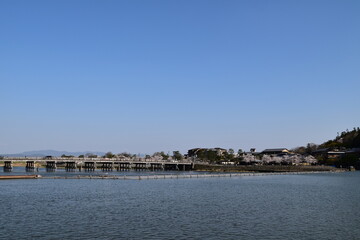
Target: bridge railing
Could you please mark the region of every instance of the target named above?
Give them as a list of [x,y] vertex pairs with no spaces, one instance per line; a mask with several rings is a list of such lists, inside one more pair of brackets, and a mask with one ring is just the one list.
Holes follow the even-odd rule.
[[85,162],[83,161],[96,162],[132,162],[130,163],[139,162],[146,162],[151,163],[155,162],[164,163],[182,164],[187,163],[192,163],[194,162],[190,160],[192,159],[176,160],[171,159],[167,160],[148,158],[149,159],[143,158],[131,158],[133,159],[127,158],[81,158],[75,157],[71,158],[59,157],[3,157],[0,161],[80,161]]

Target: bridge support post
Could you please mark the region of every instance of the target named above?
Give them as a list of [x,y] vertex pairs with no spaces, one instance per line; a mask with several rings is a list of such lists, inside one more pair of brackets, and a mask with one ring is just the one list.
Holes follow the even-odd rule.
[[129,162],[118,162],[118,165],[117,170],[120,171],[127,171],[131,169],[131,163]]
[[33,172],[35,169],[35,161],[26,161],[26,168],[25,168],[27,172]]
[[46,161],[46,169],[48,172],[52,172],[56,170],[56,161]]
[[95,171],[96,167],[96,163],[94,162],[85,162],[84,165],[85,163],[84,167],[85,171]]
[[113,171],[113,162],[102,162],[101,169],[104,171]]
[[134,163],[135,167],[135,169],[139,171],[143,171],[147,169],[147,164],[143,162],[137,162],[139,163]]
[[4,172],[11,172],[13,168],[12,163],[12,161],[4,161]]
[[75,171],[76,167],[76,162],[66,162],[66,163],[65,167],[66,171]]
[[151,166],[151,170],[154,171],[159,170],[163,170],[164,167],[162,163],[151,163],[150,166]]

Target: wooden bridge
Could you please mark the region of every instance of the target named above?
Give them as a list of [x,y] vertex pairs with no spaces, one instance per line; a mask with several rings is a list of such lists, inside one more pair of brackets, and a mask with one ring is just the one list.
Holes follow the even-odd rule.
[[3,160],[4,165],[3,167],[5,172],[11,172],[13,168],[14,163],[24,163],[26,171],[33,171],[37,170],[40,166],[45,167],[47,171],[54,171],[58,168],[63,168],[67,171],[77,171],[75,170],[83,171],[95,171],[96,169],[100,169],[104,171],[111,171],[115,170],[120,171],[128,171],[132,169],[142,171],[146,170],[159,171],[164,171],[168,170],[173,171],[188,171],[193,169],[194,165],[192,162],[186,162],[150,161],[127,161],[121,160],[101,159],[97,158],[97,159],[61,158],[8,158]]

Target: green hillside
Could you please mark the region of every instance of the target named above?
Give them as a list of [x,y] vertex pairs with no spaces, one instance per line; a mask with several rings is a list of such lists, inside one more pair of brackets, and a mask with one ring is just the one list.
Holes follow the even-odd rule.
[[360,128],[358,127],[359,128],[355,128],[351,131],[347,130],[348,131],[341,132],[341,134],[338,133],[338,135],[335,139],[331,140],[328,141],[318,146],[318,149],[325,148],[329,148],[333,149],[334,148],[343,149],[360,148]]

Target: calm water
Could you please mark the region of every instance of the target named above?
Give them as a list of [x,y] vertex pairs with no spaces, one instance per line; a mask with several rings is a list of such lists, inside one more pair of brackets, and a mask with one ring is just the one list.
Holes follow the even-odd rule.
[[169,174],[178,175],[187,174],[185,175],[194,174],[206,174],[207,172],[182,171],[165,171],[157,170],[153,171],[147,170],[124,170],[118,171],[115,169],[112,171],[104,171],[100,169],[96,169],[95,171],[84,171],[86,170],[79,171],[78,169],[71,171],[67,171],[63,168],[59,168],[54,171],[47,171],[46,168],[41,168],[40,167],[38,171],[34,170],[29,172],[26,171],[25,167],[15,167],[9,172],[5,172],[3,167],[0,167],[0,176],[5,175],[5,176],[12,175],[36,175],[38,174],[44,177],[62,177],[69,176],[67,177],[87,176],[104,176],[108,175],[117,176],[134,176],[155,175],[153,174],[159,175],[163,175],[163,174],[167,175]]
[[227,178],[139,180],[85,179],[49,179],[27,180],[0,180],[0,239],[360,239],[360,172],[349,172],[347,173],[335,173],[296,175],[258,176]]

